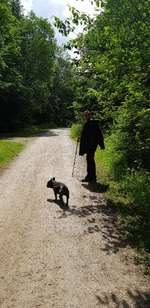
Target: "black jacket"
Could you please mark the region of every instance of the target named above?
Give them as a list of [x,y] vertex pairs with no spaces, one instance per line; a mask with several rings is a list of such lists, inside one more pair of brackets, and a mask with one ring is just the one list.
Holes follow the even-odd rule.
[[104,140],[102,132],[100,127],[99,126],[98,121],[94,120],[89,120],[84,124],[83,129],[81,135],[80,142],[79,155],[84,155],[84,154],[89,152],[96,151],[97,145],[98,145],[102,148],[100,149],[104,149]]

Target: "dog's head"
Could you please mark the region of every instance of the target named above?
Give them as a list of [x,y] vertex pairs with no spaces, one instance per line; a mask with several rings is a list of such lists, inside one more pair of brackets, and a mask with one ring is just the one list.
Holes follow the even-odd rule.
[[49,188],[53,188],[54,187],[55,177],[54,177],[50,179],[49,180],[47,183],[47,187]]

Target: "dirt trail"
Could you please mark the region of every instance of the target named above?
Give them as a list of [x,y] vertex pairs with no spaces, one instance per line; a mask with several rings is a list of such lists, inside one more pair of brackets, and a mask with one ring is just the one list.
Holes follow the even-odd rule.
[[[119,308],[136,307],[150,307],[149,285],[148,281],[134,264],[132,258],[132,250],[120,240],[120,234],[117,230],[114,213],[103,199],[102,194],[90,191],[80,183],[79,178],[85,175],[84,164],[82,160],[78,160],[74,178],[71,178],[73,158],[75,146],[68,136],[68,130],[53,130],[47,135],[36,138],[29,142],[25,150],[11,163],[9,167],[0,177],[0,308],[34,308],[38,307],[49,308],[80,308],[115,307]],[[46,188],[46,183],[50,175],[67,184],[70,190],[70,210],[61,209],[54,201],[53,191]]]

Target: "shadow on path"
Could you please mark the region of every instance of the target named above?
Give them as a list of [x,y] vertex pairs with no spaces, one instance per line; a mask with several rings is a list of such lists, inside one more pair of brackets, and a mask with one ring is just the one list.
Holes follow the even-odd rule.
[[[97,300],[99,305],[99,307],[112,307],[112,306],[116,308],[131,308],[129,307],[140,308],[149,308],[150,306],[150,295],[148,292],[144,292],[137,290],[127,290],[126,298],[124,300],[121,295],[121,299],[120,297],[113,293],[110,294],[96,295]],[[132,302],[132,306],[131,305],[131,300]],[[130,300],[130,304],[129,302]]]
[[57,204],[63,211],[69,211],[70,210],[68,206],[64,203],[63,203],[59,200],[51,199],[47,199],[48,202]]
[[30,131],[28,132],[9,133],[0,134],[0,140],[6,139],[8,140],[12,140],[16,138],[25,138],[42,137],[48,137],[59,136],[59,133],[58,133],[52,129],[53,130],[49,129],[51,130],[41,131],[39,130],[31,132]]
[[98,193],[102,193],[106,192],[109,188],[109,185],[108,184],[104,184],[97,182],[95,183],[82,183],[82,186],[86,189],[92,192]]
[[91,202],[92,204],[85,206],[79,207],[73,206],[66,211],[66,209],[61,207],[63,211],[59,219],[65,219],[71,216],[77,216],[80,218],[84,219],[85,224],[85,234],[90,233],[100,232],[104,240],[103,242],[104,247],[100,248],[107,253],[105,254],[117,253],[121,247],[123,248],[129,245],[131,246],[131,242],[130,244],[128,239],[127,241],[126,233],[124,229],[118,222],[117,216],[116,209],[112,204],[99,198],[94,196],[90,196]]

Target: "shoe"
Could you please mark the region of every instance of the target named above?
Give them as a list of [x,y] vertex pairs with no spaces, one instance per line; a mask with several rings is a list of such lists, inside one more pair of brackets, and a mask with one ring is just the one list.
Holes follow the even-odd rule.
[[97,181],[97,179],[95,178],[91,179],[88,181],[90,184],[95,184]]
[[90,180],[88,176],[85,177],[85,178],[80,181],[82,182],[89,182]]
[[80,181],[83,182],[94,183],[92,184],[96,183],[97,179],[96,181],[96,178],[89,178],[87,175],[85,178]]

